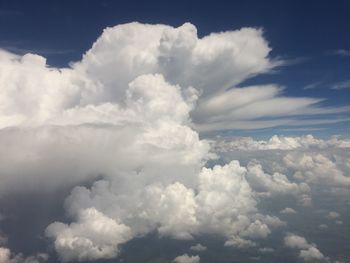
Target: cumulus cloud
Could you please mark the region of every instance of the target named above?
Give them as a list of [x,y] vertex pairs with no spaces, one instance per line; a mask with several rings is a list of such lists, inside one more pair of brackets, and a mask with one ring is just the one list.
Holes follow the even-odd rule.
[[337,163],[333,162],[330,158],[320,153],[305,153],[293,152],[287,154],[283,159],[286,166],[291,169],[295,171],[293,176],[298,180],[301,180],[308,183],[320,183],[324,185],[339,187],[350,187],[350,178],[344,174],[343,170],[338,167]]
[[[23,183],[24,187],[29,187],[31,183],[38,181],[56,186],[62,183],[70,182],[75,183],[96,173],[113,174],[141,170],[147,170],[146,174],[155,178],[163,174],[164,169],[168,171],[162,180],[172,180],[178,177],[188,181],[193,179],[192,173],[201,167],[202,163],[209,156],[208,152],[209,146],[207,142],[199,140],[198,134],[186,125],[191,103],[184,100],[179,89],[167,83],[161,75],[146,75],[136,79],[130,86],[127,102],[130,108],[119,111],[117,106],[108,106],[111,115],[119,119],[115,124],[104,125],[100,124],[88,125],[48,126],[29,129],[18,128],[11,130],[6,129],[1,131],[0,140],[8,147],[1,166],[3,172],[1,189],[3,193],[15,185]],[[99,114],[104,106],[93,107],[89,118],[95,113]],[[16,179],[22,171],[26,175],[21,182]],[[151,91],[148,86],[152,86],[156,90]],[[163,90],[164,96],[160,96]],[[12,167],[20,167],[19,170]]]
[[[90,189],[83,187],[76,187],[66,201],[65,206],[68,212],[76,222],[68,226],[61,223],[52,223],[47,230],[47,234],[54,239],[56,249],[64,261],[75,260],[82,260],[98,258],[109,258],[117,255],[119,245],[134,237],[141,236],[156,230],[161,236],[166,236],[178,239],[192,239],[193,235],[206,234],[218,234],[227,238],[226,245],[236,246],[240,248],[255,246],[254,240],[265,238],[271,233],[271,229],[285,225],[278,218],[259,214],[253,192],[245,178],[248,169],[241,166],[236,160],[229,164],[222,166],[218,165],[212,168],[203,168],[198,175],[198,184],[195,188],[197,193],[192,189],[178,182],[166,186],[158,182],[149,184],[141,188],[133,186],[132,192],[119,185],[117,181],[97,181]],[[95,225],[101,225],[104,220],[114,225],[116,235],[111,236],[113,231],[104,232],[104,228],[95,227]],[[141,175],[127,175],[134,178]],[[92,211],[90,207],[95,207]]]
[[[164,25],[150,25],[131,23],[105,29],[103,33],[79,61],[66,68],[51,68],[44,57],[33,54],[20,56],[0,50],[0,136],[1,174],[0,195],[29,191],[50,191],[65,186],[74,188],[64,202],[68,222],[52,222],[45,231],[62,261],[81,261],[113,258],[119,255],[122,245],[134,238],[156,232],[161,236],[184,240],[193,239],[199,235],[213,234],[225,237],[225,245],[243,248],[257,246],[260,239],[265,239],[274,228],[286,225],[279,218],[260,212],[258,206],[259,196],[298,195],[309,201],[307,182],[313,182],[316,173],[319,179],[347,185],[347,179],[332,161],[321,155],[287,155],[284,159],[287,168],[296,170],[294,177],[304,181],[294,183],[282,172],[267,172],[261,163],[253,161],[246,166],[235,160],[221,165],[205,167],[206,162],[217,157],[210,149],[209,141],[200,139],[198,131],[211,131],[219,129],[274,126],[298,118],[295,116],[345,112],[348,108],[323,108],[319,106],[320,99],[285,97],[281,87],[274,85],[238,87],[247,78],[270,71],[282,63],[269,57],[270,48],[263,36],[262,30],[251,28],[212,34],[198,39],[196,28],[188,23],[176,28]],[[293,149],[307,145],[321,145],[321,141],[309,136],[297,139],[273,138],[268,147]],[[2,257],[11,262],[16,258],[27,259],[13,255],[4,247]],[[182,255],[178,262],[199,262],[199,257]],[[249,142],[247,147],[265,148],[266,143]],[[326,173],[338,171],[332,179],[326,179]],[[347,148],[348,142],[333,140],[336,145],[341,144]],[[278,118],[270,122],[263,118]]]
[[280,211],[281,214],[296,214],[297,213],[294,209],[287,207]]
[[334,211],[332,211],[328,213],[327,218],[330,219],[336,219],[340,218],[340,214]]
[[291,195],[296,197],[300,205],[309,207],[313,205],[313,195],[318,195],[320,188],[325,193],[327,192],[333,195],[342,195],[345,199],[346,191],[349,187],[349,161],[348,140],[335,136],[328,139],[320,139],[316,138],[311,135],[296,137],[287,137],[274,135],[268,140],[255,140],[252,138],[222,138],[218,137],[216,141],[210,142],[214,150],[223,160],[238,159],[243,163],[246,163],[248,170],[247,179],[253,190],[261,196],[270,197],[285,195]]
[[47,235],[50,237],[55,237],[55,247],[63,262],[78,260],[78,261],[99,259],[100,258],[114,258],[118,253],[118,245],[127,241],[131,238],[131,231],[129,227],[119,223],[97,211],[95,208],[91,208],[80,211],[76,222],[69,225],[61,223],[52,223],[47,229]]
[[309,248],[305,250],[301,250],[299,255],[302,259],[306,261],[310,261],[321,260],[325,258],[323,254],[315,247],[309,247]]
[[176,263],[199,263],[200,261],[200,257],[198,256],[189,256],[188,254],[184,254],[184,255],[179,256],[174,259],[173,262]]
[[11,253],[10,249],[4,247],[0,247],[0,262],[3,263],[42,263],[47,261],[48,259],[48,255],[46,254],[40,253],[34,256],[25,257],[21,254],[17,254],[15,255],[12,253]]
[[298,184],[290,182],[286,175],[277,172],[271,175],[268,174],[263,171],[261,164],[252,162],[248,164],[248,172],[247,177],[250,184],[255,190],[257,192],[264,192],[268,195],[285,194],[291,194],[296,196],[299,195],[303,196],[303,194],[307,194],[309,191],[308,185],[304,183]]
[[288,233],[284,239],[284,244],[288,247],[298,249],[300,250],[299,255],[299,257],[306,261],[312,261],[325,259],[325,257],[317,248],[315,244],[311,244],[307,242],[305,238],[294,234]]
[[[294,98],[283,96],[283,89],[275,85],[268,85],[236,88],[238,84],[250,77],[268,72],[282,63],[269,57],[270,48],[265,40],[261,29],[249,28],[212,34],[198,39],[196,28],[188,22],[177,28],[164,25],[152,25],[136,23],[130,23],[105,29],[103,33],[84,55],[82,60],[75,63],[69,68],[58,69],[47,66],[45,58],[34,54],[27,54],[21,57],[1,50],[0,54],[2,71],[0,80],[1,92],[0,127],[26,126],[85,122],[103,122],[114,123],[116,116],[110,110],[115,110],[116,104],[120,107],[124,106],[127,86],[137,77],[147,74],[161,74],[171,85],[178,85],[185,89],[197,90],[199,94],[190,96],[192,100],[200,94],[197,107],[190,113],[198,129],[205,130],[252,127],[262,128],[293,121],[289,116],[338,113],[348,111],[348,108],[322,108],[316,105],[322,100],[311,98]],[[268,120],[261,122],[255,120],[272,117],[282,118],[273,124]]]
[[[49,257],[49,255],[45,253],[37,253],[36,255],[26,256],[28,257],[25,256],[21,253],[13,253],[7,246],[8,241],[8,237],[0,231],[0,263],[43,263],[47,261]],[[1,217],[0,220],[1,222]]]
[[310,245],[306,240],[305,238],[294,234],[289,234],[285,237],[284,242],[287,247],[294,248],[305,249],[309,247],[310,247]]
[[199,251],[197,252],[202,251],[208,250],[207,249],[207,247],[199,243],[198,244],[191,246],[190,249],[194,251]]

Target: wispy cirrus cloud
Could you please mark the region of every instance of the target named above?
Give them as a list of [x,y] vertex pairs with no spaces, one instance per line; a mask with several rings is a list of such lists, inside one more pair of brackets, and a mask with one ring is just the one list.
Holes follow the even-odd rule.
[[339,50],[335,50],[329,53],[335,55],[343,56],[347,57],[350,56],[350,50],[342,49],[337,49]]
[[320,85],[323,83],[320,81],[316,81],[318,82],[314,82],[309,84],[303,87],[305,88],[302,89],[307,90],[314,89],[320,87]]
[[331,89],[336,90],[350,89],[350,80],[344,80],[346,81],[339,82],[335,84],[334,83],[331,87]]

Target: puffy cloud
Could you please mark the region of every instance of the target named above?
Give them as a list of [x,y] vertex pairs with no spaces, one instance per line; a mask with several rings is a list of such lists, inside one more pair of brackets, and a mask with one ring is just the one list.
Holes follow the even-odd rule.
[[199,175],[199,192],[196,198],[198,205],[198,216],[205,230],[211,232],[218,232],[224,235],[234,235],[250,225],[250,220],[247,216],[252,213],[256,213],[256,200],[254,199],[252,191],[244,176],[246,172],[245,168],[240,166],[237,161],[233,161],[225,166],[216,165],[211,169],[205,167]]
[[190,249],[194,251],[199,251],[197,252],[202,251],[208,250],[207,249],[207,247],[202,245],[203,244],[198,243],[198,244],[191,246]]
[[302,259],[306,261],[310,261],[321,260],[325,258],[323,254],[315,247],[309,247],[309,248],[305,250],[301,250],[299,255]]
[[306,240],[305,238],[294,234],[289,234],[284,238],[284,242],[286,246],[292,248],[305,249],[310,247],[310,245]]
[[184,254],[184,255],[179,256],[174,259],[173,262],[176,263],[199,263],[200,261],[200,257],[198,256],[189,256],[188,254]]
[[350,177],[344,175],[343,171],[338,167],[336,163],[324,155],[319,153],[307,153],[293,152],[286,155],[283,160],[287,167],[295,171],[293,176],[297,179],[304,181],[308,183],[320,183],[326,185],[338,187],[350,187]]
[[[56,249],[64,261],[116,257],[119,245],[137,236],[142,236],[155,230],[161,235],[179,239],[192,239],[194,234],[217,234],[227,237],[226,244],[242,248],[256,244],[249,239],[257,239],[266,238],[271,232],[270,228],[279,227],[285,225],[278,218],[259,214],[256,207],[257,203],[245,177],[247,169],[241,166],[236,160],[229,164],[222,166],[217,165],[211,169],[205,168],[197,175],[198,185],[192,189],[179,182],[171,184],[165,186],[159,182],[140,187],[134,184],[132,189],[118,185],[122,178],[110,181],[96,181],[90,189],[83,187],[76,187],[66,201],[65,206],[68,213],[77,221],[68,226],[61,223],[52,223],[47,230],[47,234],[54,239]],[[94,225],[101,225],[105,220],[116,230],[105,233],[105,228],[98,228]],[[134,180],[136,175],[129,174],[122,180]],[[130,187],[128,182],[126,187]]]
[[0,262],[6,263],[10,262],[10,250],[6,248],[0,247]]
[[[231,122],[238,128],[250,126],[254,128],[280,124],[280,120],[272,122],[257,119],[313,114],[342,112],[348,109],[326,109],[315,106],[321,100],[310,98],[288,98],[282,95],[282,88],[272,85],[237,88],[247,78],[269,71],[281,63],[269,58],[270,49],[263,36],[262,30],[250,28],[213,34],[198,39],[196,28],[188,23],[178,28],[162,25],[149,25],[131,23],[106,29],[82,59],[67,68],[50,68],[43,57],[33,54],[20,56],[0,51],[0,136],[1,174],[0,195],[17,192],[34,191],[46,191],[75,186],[64,205],[70,223],[54,222],[47,227],[46,233],[52,240],[62,261],[82,261],[116,257],[123,244],[134,238],[156,231],[159,235],[179,239],[191,239],[198,235],[213,234],[225,237],[226,244],[242,248],[256,246],[259,239],[265,239],[275,227],[285,225],[278,218],[262,214],[258,208],[259,194],[300,194],[307,199],[307,185],[292,182],[282,173],[266,173],[260,164],[253,162],[246,167],[235,161],[209,168],[204,166],[207,160],[216,157],[210,151],[209,142],[200,139],[193,127],[205,131],[230,128]],[[286,157],[287,167],[294,168],[288,162],[293,162],[292,157]],[[5,248],[2,256],[13,260]],[[198,262],[200,257],[189,257],[194,262]],[[274,139],[273,145],[283,145]]]
[[[316,105],[322,100],[311,98],[295,98],[282,96],[282,87],[271,85],[237,88],[238,84],[255,75],[265,73],[280,65],[281,61],[269,58],[270,48],[263,36],[263,30],[252,28],[243,28],[239,30],[211,34],[202,38],[198,38],[196,28],[188,22],[177,28],[164,25],[154,25],[135,23],[130,23],[105,29],[102,34],[84,55],[82,60],[75,63],[69,68],[50,68],[43,57],[33,54],[19,56],[4,51],[0,52],[1,63],[0,87],[2,87],[0,95],[0,127],[27,126],[35,126],[49,124],[105,122],[114,123],[118,117],[113,113],[125,105],[126,90],[131,82],[142,75],[153,74],[161,74],[169,84],[182,86],[184,94],[188,90],[192,90],[192,95],[188,99],[193,101],[200,95],[196,106],[191,113],[197,128],[206,131],[215,129],[267,127],[295,121],[287,116],[323,114],[334,114],[350,110],[346,108],[322,108]],[[273,123],[261,118],[281,117]],[[200,92],[193,94],[194,88]]]
[[147,188],[140,208],[144,208],[144,210],[140,209],[142,219],[159,224],[158,231],[161,235],[171,236],[178,239],[192,239],[192,234],[199,223],[196,216],[197,204],[194,197],[194,191],[177,182],[164,188],[159,186],[151,186]]
[[268,195],[279,194],[291,194],[296,196],[300,194],[304,194],[309,192],[309,188],[307,184],[304,183],[298,184],[290,182],[286,175],[277,172],[271,175],[265,173],[262,168],[261,164],[255,163],[248,164],[248,169],[247,178],[250,184],[254,189],[255,191],[260,192],[264,192]]
[[46,254],[40,253],[34,256],[24,257],[22,254],[12,255],[10,249],[4,247],[0,247],[0,262],[3,263],[42,263],[47,261],[48,259],[48,255]]
[[319,139],[307,134],[307,136],[293,137],[273,136],[270,140],[262,141],[258,141],[251,138],[241,138],[223,139],[219,138],[211,143],[215,150],[222,160],[238,159],[243,163],[247,163],[248,172],[247,179],[253,190],[261,197],[263,196],[272,198],[278,195],[294,195],[301,206],[309,206],[313,205],[313,196],[318,194],[320,188],[325,193],[327,192],[333,195],[339,195],[343,192],[343,198],[346,198],[346,190],[349,186],[349,171],[348,159],[349,161],[348,140],[335,137],[328,139]]
[[340,218],[340,214],[336,212],[332,211],[328,213],[327,218],[330,219],[336,219]]
[[[129,82],[139,75],[158,72],[162,74],[172,83],[178,84],[184,87],[192,86],[203,91],[206,96],[226,89],[253,75],[265,72],[274,67],[276,63],[269,60],[268,55],[270,49],[262,36],[262,30],[250,28],[244,28],[240,30],[212,34],[201,39],[197,38],[197,30],[192,24],[186,23],[178,28],[162,25],[146,25],[138,23],[132,23],[105,29],[93,46],[84,56],[82,60],[74,65],[77,70],[85,72],[94,79],[102,83],[108,93],[103,97],[114,98],[118,97],[118,92],[122,91]],[[114,66],[118,66],[116,71]]]
[[287,207],[280,211],[281,214],[296,214],[297,213],[294,209]]
[[[3,171],[1,189],[2,193],[14,186],[20,184],[27,188],[34,183],[34,189],[38,181],[45,186],[57,186],[66,183],[73,184],[97,174],[114,175],[120,173],[138,170],[145,170],[145,181],[152,181],[152,177],[161,177],[163,181],[170,181],[178,177],[187,182],[193,180],[192,174],[201,167],[203,162],[210,156],[208,152],[209,146],[207,142],[199,140],[198,134],[187,126],[190,103],[187,104],[176,86],[169,85],[160,75],[147,75],[138,78],[130,85],[127,102],[130,107],[120,111],[115,106],[107,107],[112,109],[111,115],[117,119],[114,125],[104,125],[100,124],[88,125],[50,127],[46,126],[30,129],[17,128],[0,130],[0,141],[8,146],[3,161],[0,166]],[[105,106],[96,106],[88,117],[92,119],[96,111],[98,116]],[[152,86],[157,91],[152,93],[148,87]],[[27,175],[19,180],[17,179],[23,173]],[[164,97],[160,95],[163,89]],[[167,170],[166,177],[163,173]]]
[[212,169],[204,168],[199,176],[199,192],[196,198],[199,207],[198,216],[201,223],[201,232],[214,233],[220,233],[228,238],[225,244],[240,247],[250,246],[255,243],[246,238],[251,238],[255,239],[264,238],[270,233],[270,227],[278,227],[282,225],[280,220],[276,218],[267,216],[263,216],[257,212],[256,201],[254,197],[254,193],[245,178],[247,172],[246,168],[240,166],[237,161],[233,161],[227,165],[221,166],[214,166]]
[[6,247],[8,240],[7,236],[5,235],[0,231],[0,263],[42,263],[47,261],[49,257],[48,254],[44,253],[38,253],[35,255],[26,257],[21,253],[16,254],[11,252],[11,250],[7,247]]
[[55,239],[54,245],[62,260],[64,262],[77,260],[78,261],[99,259],[100,258],[114,258],[118,253],[118,245],[127,241],[131,238],[131,232],[130,228],[106,216],[94,208],[91,208],[80,211],[76,222],[69,225],[57,222],[50,225],[46,230],[48,237],[54,237]]
[[255,242],[251,240],[244,239],[238,236],[234,236],[228,241],[226,241],[225,245],[230,246],[236,247],[237,248],[244,249],[254,247],[256,246],[256,242]]
[[312,261],[325,259],[325,257],[317,248],[315,244],[311,244],[307,242],[305,238],[294,234],[288,233],[284,239],[284,244],[288,247],[298,249],[300,250],[299,257],[306,261]]

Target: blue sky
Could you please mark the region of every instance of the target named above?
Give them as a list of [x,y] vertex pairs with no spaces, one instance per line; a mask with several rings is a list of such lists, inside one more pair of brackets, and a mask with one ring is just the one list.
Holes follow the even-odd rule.
[[[146,23],[158,23],[179,26],[188,21],[197,27],[199,36],[204,36],[210,33],[249,27],[263,28],[265,37],[272,49],[270,57],[283,59],[287,64],[277,69],[272,73],[259,75],[244,82],[241,86],[247,85],[275,83],[286,88],[283,93],[289,96],[325,98],[321,105],[326,106],[347,106],[350,101],[349,75],[350,69],[350,38],[348,33],[350,26],[350,3],[346,1],[228,1],[205,2],[201,1],[174,1],[170,2],[158,1],[137,2],[123,1],[16,1],[0,1],[0,47],[21,54],[29,52],[36,53],[46,57],[50,66],[66,67],[72,61],[79,61],[83,53],[88,50],[105,27],[135,21]],[[349,121],[329,125],[318,125],[319,130],[313,132],[321,136],[335,134],[349,135]],[[272,129],[255,131],[257,136],[268,136],[274,133],[288,134],[293,133],[307,133],[304,126],[290,131],[284,127],[279,127]],[[348,118],[350,113],[346,112],[337,118]],[[342,89],[331,89],[337,86],[346,87]],[[244,130],[232,133],[245,134]]]

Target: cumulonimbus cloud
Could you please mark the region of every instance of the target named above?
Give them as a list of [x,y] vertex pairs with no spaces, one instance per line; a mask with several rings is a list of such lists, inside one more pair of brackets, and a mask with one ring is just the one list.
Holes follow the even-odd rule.
[[81,61],[72,64],[70,68],[52,68],[46,65],[45,58],[32,54],[20,56],[4,51],[0,51],[0,84],[2,88],[0,92],[0,127],[27,126],[34,126],[50,124],[105,123],[116,123],[120,117],[115,111],[124,109],[128,85],[139,76],[147,74],[161,74],[168,83],[182,87],[182,93],[189,93],[186,98],[198,104],[190,113],[196,128],[204,131],[221,129],[254,128],[269,127],[274,125],[287,124],[295,125],[299,121],[292,116],[322,114],[335,114],[340,112],[349,111],[349,107],[331,108],[323,108],[316,105],[322,100],[313,98],[295,98],[283,96],[283,88],[273,85],[236,88],[238,84],[250,77],[267,72],[280,65],[281,61],[269,57],[270,49],[261,29],[249,28],[212,34],[198,39],[196,28],[191,24],[187,23],[178,28],[162,25],[148,25],[137,23],[132,23],[105,29],[89,51],[85,53]]
[[[257,205],[259,195],[273,196],[286,194],[307,196],[309,190],[307,185],[290,181],[287,176],[279,172],[268,174],[257,161],[246,166],[234,161],[212,167],[204,167],[207,160],[217,157],[211,152],[209,142],[201,139],[194,127],[204,131],[230,128],[233,122],[239,127],[272,125],[265,122],[255,126],[255,119],[343,112],[348,108],[322,108],[317,106],[320,100],[312,98],[288,98],[284,96],[282,88],[272,85],[239,88],[235,87],[247,78],[270,71],[282,62],[269,58],[270,48],[264,38],[262,30],[251,28],[212,34],[202,38],[197,37],[196,27],[188,23],[178,28],[162,25],[150,25],[131,23],[106,29],[82,59],[67,68],[50,68],[42,56],[31,54],[20,56],[4,51],[0,51],[0,141],[3,146],[0,151],[2,157],[0,195],[5,195],[9,192],[50,190],[64,185],[75,186],[66,200],[64,206],[70,222],[53,222],[46,228],[46,234],[52,241],[62,261],[80,261],[117,257],[122,245],[132,239],[156,232],[161,236],[179,239],[194,239],[197,235],[213,234],[225,237],[225,245],[243,248],[258,246],[258,240],[266,238],[275,227],[286,226],[278,217],[262,214]],[[296,156],[285,157],[285,163],[291,167]],[[295,175],[306,178],[303,173]]]

